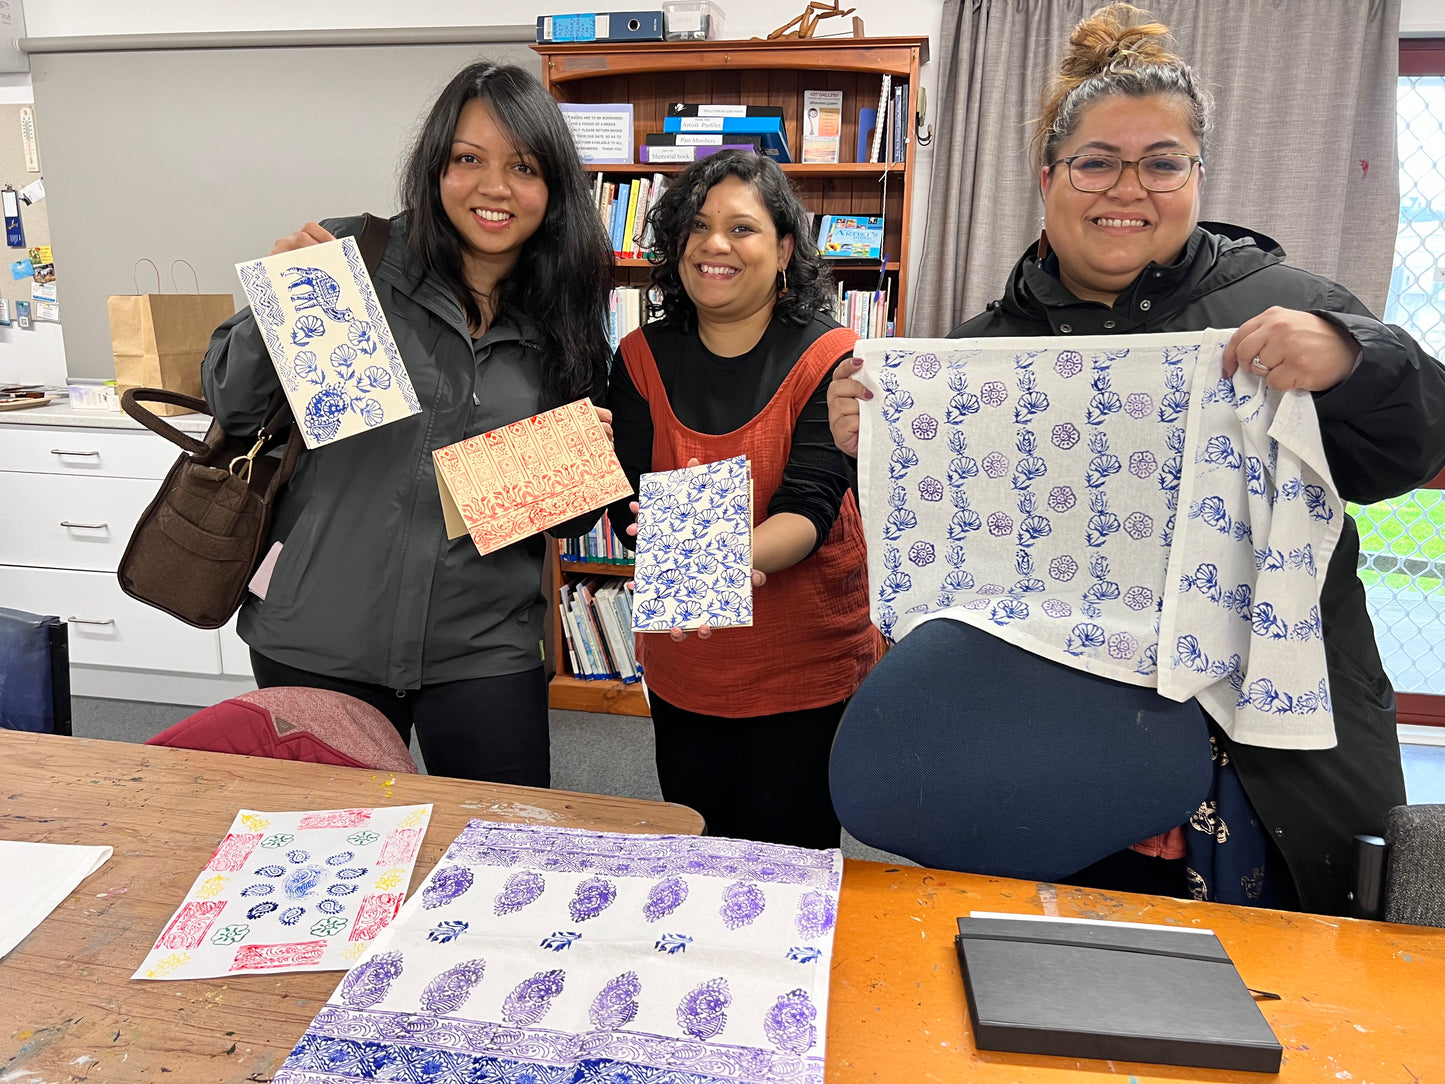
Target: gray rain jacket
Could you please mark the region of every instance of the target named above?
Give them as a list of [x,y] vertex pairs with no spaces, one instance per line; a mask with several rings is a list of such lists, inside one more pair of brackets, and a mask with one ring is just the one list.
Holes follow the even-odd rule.
[[[468,536],[447,540],[431,451],[543,410],[541,337],[527,322],[502,315],[474,346],[460,304],[431,280],[413,281],[402,271],[407,235],[404,216],[393,218],[386,252],[372,280],[422,407],[422,413],[302,454],[277,506],[271,540],[284,543],[264,600],[249,595],[239,614],[238,633],[256,652],[275,661],[312,672],[404,690],[442,682],[523,672],[540,666],[545,602],[541,584],[545,539],[537,534],[483,557]],[[205,398],[224,429],[235,434],[255,433],[278,381],[255,321],[247,308],[217,329],[205,357],[202,376]],[[322,222],[336,236],[359,236],[363,219],[356,217]],[[597,513],[554,530],[586,532]]]

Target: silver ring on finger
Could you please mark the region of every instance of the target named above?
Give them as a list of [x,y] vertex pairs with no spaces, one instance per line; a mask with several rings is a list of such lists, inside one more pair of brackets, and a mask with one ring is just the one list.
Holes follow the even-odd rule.
[[1270,367],[1261,360],[1260,356],[1256,355],[1250,362],[1252,368],[1257,372],[1263,374],[1269,372]]

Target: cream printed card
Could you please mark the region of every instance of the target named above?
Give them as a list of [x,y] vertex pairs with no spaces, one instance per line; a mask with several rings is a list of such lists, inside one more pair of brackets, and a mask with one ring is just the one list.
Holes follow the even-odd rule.
[[354,238],[349,237],[236,265],[237,271],[308,450],[314,449],[422,411]]
[[741,627],[752,626],[752,483],[748,459],[740,456],[708,464],[642,475],[639,486],[638,528],[634,580],[633,629],[639,633],[680,629]]
[[433,451],[438,486],[450,539],[469,533],[482,555],[631,494],[632,490],[592,403],[583,399]]
[[347,970],[400,910],[433,807],[428,805],[276,813],[241,810],[174,916],[167,923],[132,979],[186,979],[265,971]]

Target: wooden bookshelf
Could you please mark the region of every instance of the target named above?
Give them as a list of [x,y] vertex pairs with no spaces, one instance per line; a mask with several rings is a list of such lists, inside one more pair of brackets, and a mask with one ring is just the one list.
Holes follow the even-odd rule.
[[[907,117],[917,116],[920,66],[928,60],[927,37],[675,42],[617,42],[533,45],[542,62],[542,80],[556,99],[574,103],[633,103],[634,147],[643,146],[647,132],[661,132],[668,102],[782,105],[791,151],[801,155],[804,92],[811,90],[842,90],[844,100],[838,164],[786,164],[781,166],[806,207],[816,214],[883,215],[885,226],[881,252],[888,260],[838,260],[828,263],[835,277],[848,290],[874,290],[881,273],[889,278],[896,334],[905,335],[916,144],[909,129],[902,162],[855,162],[859,108],[877,108],[883,74],[907,85]],[[639,684],[579,679],[568,672],[568,657],[559,627],[546,640],[556,667],[549,699],[554,709],[649,715]],[[555,614],[558,588],[586,575],[631,576],[631,566],[563,559],[560,552],[552,568],[552,608]],[[639,163],[586,165],[584,169],[620,181],[659,174],[676,175],[685,165]],[[644,258],[616,259],[618,285],[645,285],[652,264]]]

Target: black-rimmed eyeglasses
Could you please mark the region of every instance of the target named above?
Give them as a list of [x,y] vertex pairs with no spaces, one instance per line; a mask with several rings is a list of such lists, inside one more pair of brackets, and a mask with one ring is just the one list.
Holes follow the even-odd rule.
[[1163,153],[1144,157],[1138,160],[1123,160],[1115,156],[1098,154],[1083,154],[1059,159],[1050,166],[1051,171],[1061,165],[1066,165],[1071,184],[1077,190],[1084,192],[1102,192],[1111,189],[1118,181],[1124,167],[1134,167],[1141,186],[1151,192],[1167,192],[1179,190],[1188,182],[1196,165],[1202,166],[1202,157],[1180,153]]

